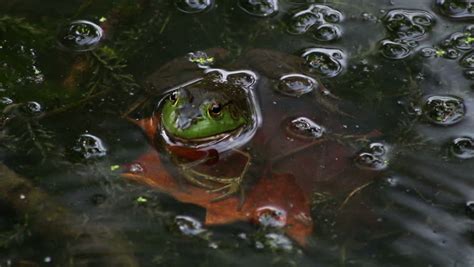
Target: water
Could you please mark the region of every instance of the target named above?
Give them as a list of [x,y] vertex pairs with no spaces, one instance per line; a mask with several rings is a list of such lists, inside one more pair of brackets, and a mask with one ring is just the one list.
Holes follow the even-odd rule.
[[[474,40],[472,3],[451,0],[257,1],[66,1],[1,1],[0,6],[0,204],[0,266],[274,266],[474,266],[473,176],[473,66]],[[217,215],[209,219],[228,221],[231,216],[241,216],[238,222],[208,225],[203,204],[185,193],[188,189],[200,196],[213,197],[183,178],[182,170],[156,140],[156,121],[144,120],[154,113],[163,92],[203,75],[204,70],[217,68],[230,75],[230,82],[246,87],[257,82],[247,77],[232,77],[232,73],[246,69],[260,74],[255,91],[261,113],[261,125],[241,154],[221,155],[205,154],[213,159],[198,170],[219,173],[233,170],[237,176],[249,157],[252,162],[244,178],[245,197],[241,205],[236,197],[215,202]],[[191,161],[202,158],[203,154],[176,150]],[[282,83],[286,74],[301,78]],[[290,123],[304,118],[303,129]],[[245,218],[235,207],[252,213]],[[169,182],[156,184],[156,176]]]

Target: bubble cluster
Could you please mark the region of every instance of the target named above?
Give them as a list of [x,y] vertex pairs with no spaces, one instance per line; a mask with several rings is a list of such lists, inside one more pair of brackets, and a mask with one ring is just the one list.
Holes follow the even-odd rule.
[[292,15],[288,27],[288,31],[293,34],[304,34],[311,30],[314,38],[320,41],[333,41],[339,39],[341,36],[341,28],[336,24],[343,20],[344,18],[343,14],[339,11],[324,5],[313,4],[306,9],[298,12]]
[[59,36],[59,42],[61,46],[67,49],[78,52],[89,51],[95,49],[99,44],[103,36],[103,31],[100,26],[92,22],[84,20],[78,20],[70,23],[61,30]]
[[458,19],[466,19],[466,20],[474,18],[474,4],[472,1],[460,0],[436,0],[436,5],[442,14],[451,18]]
[[474,158],[474,139],[471,137],[458,137],[453,140],[450,147],[450,151],[453,156],[460,159],[470,159]]
[[318,82],[314,79],[308,76],[301,74],[289,74],[281,77],[278,84],[275,88],[279,93],[289,96],[298,97],[311,92],[318,87]]
[[76,140],[72,150],[83,159],[93,159],[105,157],[107,153],[107,150],[102,141],[102,140],[95,136],[90,134],[83,134]]
[[[448,37],[440,42],[437,46],[423,48],[421,51],[422,56],[429,58],[437,57],[440,58],[453,59],[457,59],[467,52],[471,51],[474,47],[474,26],[471,25],[464,28],[463,32],[456,32],[452,34]],[[460,65],[463,65],[462,61]]]
[[427,121],[434,124],[443,126],[447,126],[455,124],[461,121],[465,117],[466,110],[463,99],[455,96],[432,96],[427,98],[423,106],[423,114]]
[[238,2],[238,6],[244,11],[249,14],[253,16],[262,17],[268,17],[277,14],[279,10],[278,1],[279,0],[239,0]]
[[262,226],[265,227],[281,228],[285,226],[286,226],[287,220],[287,216],[286,211],[283,210],[278,208],[267,206],[266,207],[262,207],[258,209],[257,209],[256,213],[257,223]]
[[390,11],[384,16],[383,21],[386,29],[389,34],[389,38],[381,41],[380,44],[380,49],[383,56],[390,59],[402,59],[410,56],[413,50],[419,45],[417,41],[425,38],[429,30],[433,27],[435,20],[431,14],[425,11],[420,10],[395,9]]
[[315,72],[326,77],[334,77],[340,74],[345,68],[347,64],[347,59],[345,54],[342,50],[338,49],[326,48],[312,48],[305,50],[302,56],[305,59],[307,64],[310,68],[310,70]]
[[203,12],[211,8],[213,4],[214,0],[176,0],[175,3],[176,7],[182,12],[190,14],[198,13]]
[[205,232],[205,228],[203,230],[202,223],[195,219],[191,217],[187,216],[183,216],[179,215],[181,216],[176,216],[174,221],[180,232],[185,235],[190,236],[195,236]]
[[302,139],[318,139],[322,137],[325,131],[325,129],[310,119],[305,117],[298,117],[284,122],[285,124],[286,132],[292,137]]
[[384,144],[380,143],[372,143],[367,150],[362,152],[357,155],[354,161],[357,167],[361,169],[367,170],[380,171],[386,169],[388,166],[388,149]]
[[383,19],[385,27],[390,33],[394,37],[399,39],[412,40],[418,40],[424,38],[427,33],[432,27],[434,25],[435,21],[434,17],[429,13],[425,11],[421,10],[416,10],[396,9],[388,12]]

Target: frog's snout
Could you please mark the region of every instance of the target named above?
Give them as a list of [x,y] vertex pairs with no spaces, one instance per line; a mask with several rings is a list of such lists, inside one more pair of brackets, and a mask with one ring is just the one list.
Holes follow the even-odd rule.
[[175,124],[177,129],[183,130],[187,129],[201,117],[201,113],[200,110],[189,105],[184,106],[177,109],[177,114]]

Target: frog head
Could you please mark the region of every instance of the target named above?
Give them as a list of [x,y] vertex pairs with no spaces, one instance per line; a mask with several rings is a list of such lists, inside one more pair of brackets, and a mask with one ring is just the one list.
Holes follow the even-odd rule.
[[228,72],[221,70],[212,69],[202,78],[187,83],[171,90],[166,94],[161,104],[161,135],[169,142],[190,147],[200,147],[217,144],[228,140],[227,149],[231,141],[238,145],[237,138],[243,136],[248,136],[248,132],[253,133],[260,120],[259,111],[252,88],[256,80],[256,76],[250,72],[245,71],[235,72]]

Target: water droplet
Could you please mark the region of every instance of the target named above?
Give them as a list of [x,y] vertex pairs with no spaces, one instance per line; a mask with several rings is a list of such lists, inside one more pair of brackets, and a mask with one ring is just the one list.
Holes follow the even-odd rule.
[[472,219],[474,219],[474,201],[470,201],[466,202],[466,214]]
[[241,9],[247,13],[254,16],[261,17],[266,17],[274,15],[278,12],[279,9],[278,4],[278,0],[239,0],[238,4]]
[[341,34],[341,30],[338,26],[333,24],[341,22],[344,18],[342,13],[328,6],[322,5],[314,4],[309,6],[307,9],[297,12],[292,16],[288,26],[288,31],[293,34],[305,34],[308,30],[314,26],[317,26],[314,36],[317,39],[321,41],[331,41],[335,40],[339,38]]
[[258,224],[262,226],[267,227],[281,228],[285,226],[287,222],[287,216],[286,211],[274,207],[266,206],[267,207],[262,207],[256,210],[256,216]]
[[311,69],[319,74],[323,75],[327,77],[334,77],[342,72],[346,64],[346,57],[345,53],[341,50],[337,49],[323,48],[312,48],[307,50],[301,55],[305,58],[306,62]]
[[94,135],[88,134],[81,134],[75,142],[75,144],[72,149],[75,152],[82,158],[87,159],[91,159],[100,158],[106,156],[107,150],[100,139]]
[[411,53],[411,47],[406,44],[389,40],[384,40],[382,41],[381,42],[381,52],[383,56],[389,59],[402,59],[408,57]]
[[423,113],[426,119],[430,122],[437,125],[447,126],[455,124],[459,122],[464,118],[466,111],[463,99],[453,96],[432,96],[427,98],[423,107]]
[[312,92],[318,85],[316,80],[308,76],[300,74],[289,74],[281,77],[279,82],[275,89],[282,94],[295,97],[299,97],[305,94]]
[[386,28],[394,37],[402,39],[417,40],[422,39],[428,31],[434,25],[435,21],[434,17],[429,13],[425,11],[421,10],[416,10],[394,9],[387,13],[383,19]]
[[460,138],[455,138],[452,142],[450,148],[451,154],[457,158],[462,159],[470,159],[474,158],[474,139],[470,137],[458,137]]
[[202,227],[202,223],[197,220],[191,217],[187,216],[181,216],[181,215],[175,217],[175,223],[182,234],[189,236],[196,236],[206,231]]
[[436,4],[441,13],[451,18],[460,19],[473,19],[474,17],[474,6],[472,2],[471,1],[461,0],[436,0]]
[[310,119],[305,117],[300,117],[292,119],[285,123],[286,131],[288,134],[294,137],[304,139],[317,139],[322,137],[325,131],[325,129]]
[[77,20],[79,21],[74,21],[69,24],[60,32],[59,43],[64,47],[73,51],[79,52],[92,50],[98,46],[102,38],[103,34],[103,30],[97,25],[89,21],[83,20]]
[[185,13],[191,14],[203,12],[211,8],[213,4],[213,0],[178,0],[175,2],[178,9],[179,10]]

